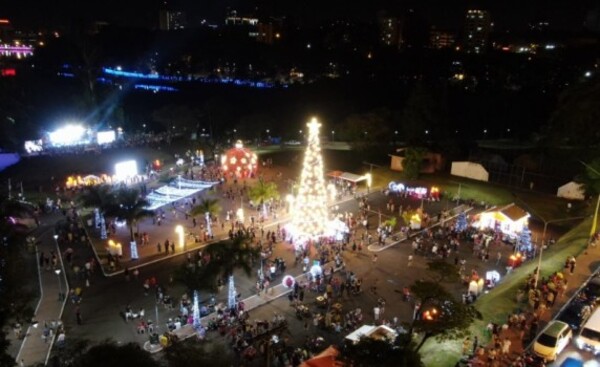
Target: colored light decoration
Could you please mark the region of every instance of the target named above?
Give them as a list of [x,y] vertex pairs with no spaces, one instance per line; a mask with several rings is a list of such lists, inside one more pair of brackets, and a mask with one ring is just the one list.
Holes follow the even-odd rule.
[[318,237],[324,234],[328,220],[327,199],[327,191],[324,178],[323,167],[323,160],[321,152],[319,134],[319,129],[321,125],[314,117],[307,125],[309,129],[307,144],[299,186],[299,191],[294,203],[294,209],[292,215],[292,224],[295,229],[298,236],[306,238],[313,238]]
[[417,230],[421,228],[421,219],[419,215],[420,214],[413,214],[410,219],[410,228],[413,229]]
[[107,235],[105,219],[103,215],[101,215],[100,220],[100,238],[103,240],[107,239]]
[[238,140],[233,148],[228,150],[225,154],[221,156],[221,166],[224,171],[232,173],[239,177],[249,177],[255,175],[258,167],[258,162],[257,155],[249,149],[244,147],[242,142]]
[[462,212],[458,215],[457,220],[455,226],[455,231],[458,232],[462,232],[466,230],[468,225],[467,221],[466,214],[465,212]]
[[430,195],[434,200],[439,201],[440,199],[440,193],[439,188],[434,186],[430,190]]
[[294,277],[290,275],[286,275],[282,280],[282,285],[287,288],[291,288],[294,287],[295,283],[295,281]]
[[192,325],[194,329],[194,330],[199,331],[201,327],[200,316],[199,298],[198,291],[194,291],[193,299],[192,314],[193,322],[192,320]]
[[234,278],[231,274],[231,276],[229,276],[228,293],[228,305],[229,309],[235,309],[237,306],[237,293],[234,282]]
[[428,321],[432,321],[438,316],[438,312],[436,308],[434,308],[430,310],[425,310],[427,311],[423,312],[423,319]]

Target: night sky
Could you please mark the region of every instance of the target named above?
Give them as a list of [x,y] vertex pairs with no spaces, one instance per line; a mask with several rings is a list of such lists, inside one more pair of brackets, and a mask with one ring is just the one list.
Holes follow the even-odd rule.
[[[373,20],[377,11],[386,10],[392,14],[399,14],[411,8],[421,13],[430,24],[442,27],[459,29],[463,21],[465,9],[472,7],[485,8],[491,12],[492,20],[498,29],[522,29],[532,21],[548,20],[554,29],[581,30],[589,10],[600,7],[600,0],[509,0],[495,1],[449,0],[443,1],[435,0],[355,0],[351,1],[347,0],[170,0],[168,6],[185,10],[193,18],[205,18],[215,23],[221,23],[228,8],[237,9],[240,13],[269,14],[288,14],[308,22],[334,18],[346,18],[366,20]],[[6,1],[0,9],[0,17],[9,17],[18,26],[68,24],[72,19],[103,20],[124,24],[142,25],[157,15],[162,0],[20,0],[18,1]]]

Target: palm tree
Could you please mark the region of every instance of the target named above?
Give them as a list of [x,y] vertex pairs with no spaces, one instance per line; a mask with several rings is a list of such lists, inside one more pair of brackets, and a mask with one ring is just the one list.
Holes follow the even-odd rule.
[[193,217],[201,215],[204,215],[205,217],[207,229],[209,233],[209,236],[212,236],[211,223],[211,217],[219,214],[222,209],[218,199],[207,198],[202,200],[190,210],[190,215]]
[[108,209],[114,205],[115,199],[114,191],[110,185],[104,184],[103,185],[91,186],[86,187],[84,191],[78,196],[77,200],[85,207],[89,207],[98,208],[101,214],[104,214]]
[[177,279],[184,283],[189,290],[204,289],[214,291],[217,285],[218,279],[224,279],[233,274],[234,269],[242,269],[248,277],[252,274],[252,262],[260,256],[260,249],[251,246],[250,240],[248,236],[237,236],[232,239],[208,245],[203,252],[210,257],[210,261],[206,264],[200,267],[190,268],[186,263],[178,272]]
[[259,209],[264,206],[265,201],[273,199],[279,199],[280,195],[276,183],[272,182],[266,182],[261,178],[259,178],[258,183],[248,189],[248,198],[259,205]]
[[592,226],[590,232],[590,244],[593,239],[596,233],[599,209],[600,209],[600,157],[597,157],[589,163],[581,162],[585,167],[585,173],[579,176],[575,179],[580,183],[582,183],[587,194],[594,195],[598,196],[594,214]]
[[151,205],[149,201],[141,197],[138,189],[126,187],[122,187],[117,190],[115,194],[115,203],[108,209],[107,214],[112,215],[126,221],[130,232],[130,240],[133,242],[135,238],[134,233],[134,227],[141,219],[152,216],[154,212],[145,208]]

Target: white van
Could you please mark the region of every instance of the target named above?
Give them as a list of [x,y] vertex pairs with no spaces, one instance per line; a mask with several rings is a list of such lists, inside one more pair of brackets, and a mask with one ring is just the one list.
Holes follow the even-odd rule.
[[594,311],[592,315],[584,325],[581,329],[579,335],[576,339],[576,343],[578,348],[591,351],[596,355],[600,353],[600,307]]

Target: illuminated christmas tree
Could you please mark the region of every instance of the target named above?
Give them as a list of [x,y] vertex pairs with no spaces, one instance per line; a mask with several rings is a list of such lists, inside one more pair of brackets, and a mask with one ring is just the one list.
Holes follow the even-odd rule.
[[197,330],[201,328],[200,317],[199,298],[198,291],[194,291],[193,302],[192,314],[193,320],[192,325],[195,330]]
[[100,218],[100,238],[104,240],[107,239],[107,233],[105,220],[103,215],[101,215]]
[[235,309],[237,305],[237,294],[234,283],[234,277],[230,275],[229,279],[228,290],[228,305],[229,309]]
[[462,232],[466,230],[467,228],[467,220],[465,212],[462,212],[458,215],[457,220],[455,226],[455,231],[458,232]]
[[312,238],[322,235],[325,231],[328,220],[327,197],[327,191],[324,179],[323,164],[319,135],[319,129],[321,125],[314,117],[307,125],[309,129],[307,145],[300,180],[298,193],[295,199],[294,204],[292,223],[297,236]]
[[531,231],[527,228],[529,227],[523,227],[518,239],[518,245],[519,251],[529,251],[532,249],[531,236]]

